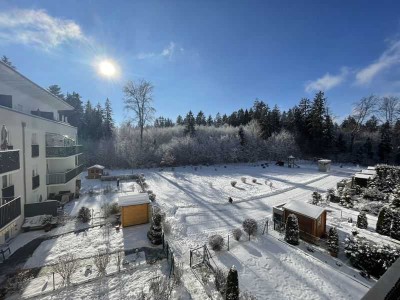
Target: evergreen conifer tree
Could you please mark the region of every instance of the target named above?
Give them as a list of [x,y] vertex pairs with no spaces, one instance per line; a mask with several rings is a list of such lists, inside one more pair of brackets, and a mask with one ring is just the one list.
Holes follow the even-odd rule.
[[390,235],[391,227],[392,215],[389,207],[383,206],[379,213],[377,222],[376,227],[376,232],[381,234],[389,236]]
[[161,222],[162,218],[160,214],[159,213],[155,213],[152,218],[152,221],[151,226],[147,234],[148,237],[150,241],[153,245],[158,245],[162,244],[162,229]]
[[296,215],[292,214],[290,214],[287,219],[286,223],[285,240],[290,244],[294,245],[298,245],[299,243],[299,228],[298,219]]
[[195,126],[196,122],[194,117],[192,111],[189,111],[189,112],[185,118],[184,122],[185,124],[185,131],[184,129],[185,134],[190,134],[188,135],[193,136],[195,133]]
[[333,227],[329,229],[327,241],[328,246],[328,250],[332,255],[336,257],[339,251],[339,239],[337,231],[335,227]]
[[366,213],[367,212],[364,211],[360,212],[360,213],[357,218],[357,227],[361,229],[367,229],[368,227],[368,222],[367,218]]
[[235,266],[232,266],[229,271],[227,278],[226,295],[226,300],[238,300],[239,298],[239,289],[238,274],[236,269]]

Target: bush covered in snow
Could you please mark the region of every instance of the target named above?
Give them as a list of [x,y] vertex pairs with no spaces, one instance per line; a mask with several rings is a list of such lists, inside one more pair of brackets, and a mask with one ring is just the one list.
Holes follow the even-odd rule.
[[357,219],[357,227],[361,229],[367,229],[368,227],[368,222],[367,218],[366,213],[365,211],[361,211],[358,216]]
[[239,241],[243,233],[241,229],[239,228],[237,228],[233,230],[232,233],[233,236],[236,241]]
[[367,189],[365,189],[363,193],[363,197],[371,201],[384,201],[386,196],[385,197],[385,193],[382,192],[377,189],[369,188]]
[[294,245],[298,245],[299,243],[299,228],[298,219],[296,215],[292,214],[290,214],[287,219],[286,223],[285,234],[285,240],[290,244]]
[[239,288],[238,273],[234,265],[229,270],[227,278],[226,291],[226,300],[238,300],[239,298]]
[[341,200],[340,199],[336,194],[334,189],[332,188],[331,188],[327,190],[326,199],[327,203],[331,202],[333,203],[337,203]]
[[377,245],[370,242],[363,238],[353,237],[347,237],[345,240],[345,251],[346,255],[350,258],[350,262],[356,267],[361,269],[365,271],[369,274],[374,276],[379,277],[384,274],[384,273],[400,255],[400,248],[394,248],[389,245]]
[[162,244],[162,228],[161,224],[162,218],[161,214],[157,213],[153,214],[151,226],[147,234],[147,236],[152,244],[154,245],[158,245]]
[[385,206],[383,206],[379,213],[377,222],[376,227],[376,232],[381,234],[384,235],[390,236],[391,225],[392,219],[392,213],[389,207]]
[[224,239],[221,235],[216,234],[209,237],[209,244],[212,250],[217,251],[223,250],[222,249],[224,245],[225,244]]
[[89,208],[82,206],[84,207],[81,207],[78,213],[78,217],[77,217],[81,222],[86,223],[91,219],[91,215],[90,210]]
[[237,183],[237,181],[232,181],[230,182],[232,187],[235,187]]
[[339,239],[337,231],[335,227],[333,227],[329,229],[327,240],[328,250],[331,254],[333,256],[337,257],[338,251],[339,253]]
[[226,272],[219,268],[216,268],[214,272],[214,283],[217,290],[218,291],[223,295],[225,295],[226,289],[226,282],[227,276]]
[[241,179],[242,183],[246,183],[247,180],[246,177],[241,177]]
[[312,193],[312,197],[311,204],[316,205],[320,205],[322,201],[322,196],[319,192],[315,191]]
[[253,183],[257,183],[257,179],[255,178],[253,178],[252,181]]
[[400,240],[400,211],[398,210],[397,210],[393,212],[392,217],[393,217],[392,220],[391,233],[391,237],[397,240]]
[[248,235],[250,240],[251,235],[255,235],[257,233],[258,227],[256,220],[252,219],[248,218],[250,219],[245,219],[242,225],[243,229]]

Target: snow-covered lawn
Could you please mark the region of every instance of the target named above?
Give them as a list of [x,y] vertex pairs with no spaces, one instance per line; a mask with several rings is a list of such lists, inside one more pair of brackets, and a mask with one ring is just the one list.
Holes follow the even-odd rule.
[[61,256],[67,253],[73,253],[76,258],[84,258],[92,256],[96,254],[98,250],[108,248],[110,252],[121,250],[126,250],[143,247],[152,247],[146,235],[149,228],[149,224],[146,224],[137,226],[124,228],[118,231],[111,227],[107,228],[107,226],[91,228],[79,233],[71,233],[42,242],[25,264],[24,268],[30,268],[42,266],[53,263]]
[[[343,178],[349,178],[357,169],[349,167],[340,168],[334,165],[330,173],[319,173],[316,165],[307,163],[293,169],[271,165],[265,168],[251,164],[238,164],[213,166],[168,168],[163,170],[155,169],[134,170],[133,173],[144,174],[149,187],[156,195],[156,202],[166,212],[167,220],[172,226],[172,234],[168,238],[176,259],[189,266],[189,249],[207,243],[207,236],[217,232],[225,235],[235,228],[240,227],[245,218],[253,218],[260,221],[271,218],[273,206],[285,203],[291,200],[309,201],[313,191],[325,192]],[[365,280],[358,275],[357,271],[345,265],[341,268],[335,265],[335,260],[325,253],[316,253],[311,256],[300,247],[294,248],[272,236],[266,235],[249,242],[233,242],[231,252],[223,251],[215,255],[216,263],[229,269],[233,264],[238,268],[240,286],[245,290],[249,290],[261,299],[360,299],[374,282]],[[149,224],[122,229],[119,233],[112,228],[107,236],[104,228],[95,227],[78,234],[72,233],[41,243],[24,267],[32,267],[46,265],[57,259],[62,254],[70,252],[79,257],[87,257],[93,255],[109,241],[111,250],[136,248],[149,245],[146,235]],[[65,210],[74,217],[82,206],[90,207],[99,216],[102,204],[116,202],[120,193],[134,190],[138,192],[138,184],[131,182],[121,182],[118,190],[115,182],[102,182],[98,180],[88,180],[82,177],[82,196],[66,205]],[[328,225],[340,226],[343,233],[351,232],[351,226],[340,218],[340,207],[332,206],[328,218]],[[206,299],[200,285],[187,269],[189,276],[185,276],[185,285],[193,299]],[[93,283],[75,289],[74,294],[80,289],[85,296],[97,286]],[[132,174],[132,170],[109,171],[111,175]],[[111,277],[108,282],[112,294],[118,288]],[[63,291],[59,296],[45,299],[62,299]],[[113,191],[105,194],[101,191],[110,188]],[[237,181],[236,187],[231,186],[231,181]],[[228,202],[229,196],[233,198],[233,205]],[[378,235],[373,234],[374,238],[381,242]],[[131,286],[133,290],[136,285],[133,279]],[[242,177],[246,177],[246,184],[241,181]],[[343,210],[343,212],[350,214],[355,212]]]

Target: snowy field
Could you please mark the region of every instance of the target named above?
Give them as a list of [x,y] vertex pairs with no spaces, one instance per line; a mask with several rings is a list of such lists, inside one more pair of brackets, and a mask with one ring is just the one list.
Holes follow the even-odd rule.
[[[167,218],[173,227],[173,234],[169,239],[177,255],[188,264],[189,249],[204,244],[211,233],[229,233],[233,228],[240,227],[244,219],[250,217],[258,220],[271,218],[273,206],[295,200],[309,201],[313,191],[325,192],[329,188],[336,187],[337,182],[354,174],[357,169],[333,167],[331,173],[320,173],[314,164],[305,164],[298,168],[279,167],[274,165],[264,168],[250,164],[236,164],[223,166],[181,167],[173,169],[135,170],[135,173],[144,173],[149,187],[157,196],[156,201],[167,213]],[[356,270],[347,270],[349,274],[359,275],[356,280],[319,259],[314,258],[273,238],[263,236],[254,241],[238,243],[230,252],[213,253],[218,265],[228,268],[233,264],[238,268],[241,288],[250,291],[261,299],[360,299],[374,282],[365,282]],[[71,203],[70,211],[73,215],[83,205],[99,210],[99,205],[105,201],[117,201],[117,194],[104,195],[100,194],[91,196],[85,194],[75,203]],[[116,189],[115,182],[105,183],[98,180],[83,180],[84,189],[102,190],[109,184]],[[121,191],[132,191],[132,183],[122,183]],[[131,174],[131,170],[116,170],[109,174]],[[231,187],[231,181],[237,181],[236,187]],[[233,200],[233,204],[227,203],[230,196]],[[246,177],[246,183],[241,182],[242,177]],[[196,295],[191,295],[196,300]]]
[[[340,179],[349,178],[358,168],[333,166],[330,173],[319,173],[315,164],[305,163],[299,168],[278,167],[273,165],[263,168],[259,165],[245,164],[159,169],[123,170],[108,171],[113,175],[122,174],[143,173],[150,189],[156,194],[156,203],[166,212],[167,220],[172,226],[172,233],[168,238],[177,260],[189,266],[189,249],[206,244],[208,236],[214,233],[219,233],[225,236],[233,229],[240,227],[245,218],[253,218],[261,222],[272,217],[272,207],[293,200],[309,201],[313,191],[325,192],[328,188],[334,188]],[[356,270],[346,265],[338,267],[335,260],[326,253],[320,252],[310,255],[303,246],[293,247],[281,241],[278,233],[272,231],[249,242],[245,238],[239,242],[233,242],[231,251],[213,252],[213,258],[218,266],[228,268],[235,264],[239,272],[240,289],[251,291],[259,299],[360,299],[375,282],[361,277]],[[71,233],[43,242],[26,263],[25,268],[47,265],[65,253],[71,252],[80,257],[87,257],[93,254],[106,243],[107,237],[104,228],[90,228],[79,234]],[[90,207],[98,215],[103,204],[117,201],[119,195],[132,190],[139,193],[139,186],[132,182],[121,182],[118,190],[115,182],[104,182],[84,179],[82,173],[82,190],[81,197],[69,203],[64,210],[74,217],[82,206]],[[114,250],[150,246],[146,236],[148,224],[124,229],[119,232],[111,230],[109,234],[110,248]],[[346,215],[357,214],[356,212],[333,205],[328,216],[328,225],[338,226],[342,234],[350,233],[353,226],[345,221]],[[206,299],[200,283],[192,276],[187,276],[185,286],[193,299]],[[368,216],[371,229],[361,233],[372,236],[379,242],[393,242],[389,237],[380,238],[380,236],[370,231],[376,221],[372,216]],[[63,299],[61,293],[46,299]],[[92,283],[86,287],[78,288],[91,290],[96,286]],[[110,278],[111,290],[116,290],[116,286]],[[116,294],[110,294],[105,299],[115,299]],[[235,187],[231,186],[231,181],[238,181]],[[233,198],[233,205],[228,202],[229,196]],[[103,194],[104,188],[112,191]],[[345,260],[343,253],[338,258]],[[246,182],[242,183],[242,177],[246,177]]]

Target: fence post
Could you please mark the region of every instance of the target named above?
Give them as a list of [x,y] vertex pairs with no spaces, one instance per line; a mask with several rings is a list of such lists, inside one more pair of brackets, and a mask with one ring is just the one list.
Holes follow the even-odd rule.
[[192,250],[190,250],[190,268],[192,268]]
[[53,292],[55,289],[55,274],[54,271],[52,275],[54,276],[52,276],[53,278]]
[[228,252],[229,250],[229,232],[228,235],[228,239],[227,237],[228,243]]

